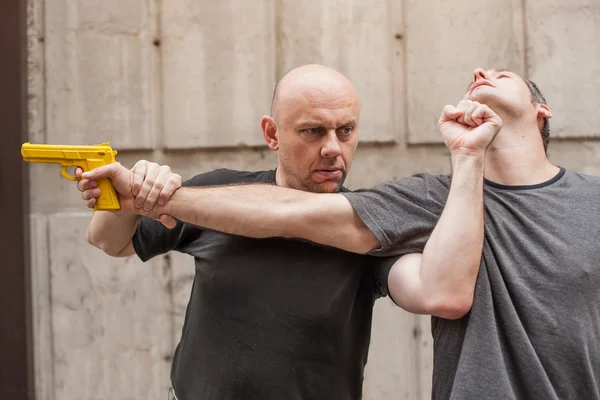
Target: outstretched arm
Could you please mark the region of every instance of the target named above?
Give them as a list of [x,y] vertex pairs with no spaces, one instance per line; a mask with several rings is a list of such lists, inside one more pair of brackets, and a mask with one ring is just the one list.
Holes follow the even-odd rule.
[[180,188],[164,207],[157,207],[155,212],[168,215],[185,222],[228,233],[259,238],[274,237],[300,238],[358,253],[366,253],[380,246],[379,242],[354,211],[348,200],[342,194],[318,194],[270,185],[257,184],[198,188]]
[[390,295],[398,305],[410,312],[434,315],[449,319],[459,318],[465,315],[471,308],[482,253],[484,237],[483,180],[485,151],[503,124],[500,118],[487,107],[476,102],[460,102],[457,108],[449,106],[445,108],[440,119],[439,128],[452,154],[453,176],[448,198],[441,216],[424,249],[422,256],[418,254],[410,254],[400,258],[393,266],[388,276],[388,284]]
[[[136,212],[161,220],[166,227],[173,228],[178,220],[189,224],[227,233],[257,238],[276,237],[299,238],[357,253],[366,253],[377,248],[381,245],[376,237],[357,215],[348,200],[342,194],[318,194],[266,184],[251,184],[247,185],[192,187],[181,187],[173,194],[165,205],[158,204],[149,212],[137,208]],[[122,168],[117,165],[109,164],[84,173],[83,178],[89,180],[109,177]],[[103,216],[102,221],[98,218],[92,228],[103,227],[103,221],[115,222],[116,216]],[[97,235],[107,239],[110,235]]]

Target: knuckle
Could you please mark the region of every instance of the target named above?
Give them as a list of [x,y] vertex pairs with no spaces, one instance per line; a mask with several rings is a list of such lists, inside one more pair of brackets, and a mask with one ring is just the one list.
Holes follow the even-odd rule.
[[148,190],[151,189],[155,182],[155,178],[153,177],[146,177],[146,178],[143,182],[142,186]]
[[159,180],[155,181],[155,182],[153,187],[158,191],[162,190],[163,189],[165,185],[162,181]]
[[173,184],[177,186],[180,186],[181,184],[181,180],[182,180],[181,176],[177,174],[172,174],[174,175],[169,176],[167,180],[167,183]]
[[168,200],[170,196],[168,192],[161,192],[158,197],[158,199],[162,201],[166,201]]
[[145,200],[145,203],[146,205],[153,204],[156,202],[157,197],[158,197],[156,193],[149,193]]

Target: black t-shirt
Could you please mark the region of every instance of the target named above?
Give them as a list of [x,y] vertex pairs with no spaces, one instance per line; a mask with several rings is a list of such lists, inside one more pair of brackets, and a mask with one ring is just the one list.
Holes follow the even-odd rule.
[[[376,298],[386,294],[390,260],[385,261],[303,241],[280,238],[256,239],[226,234],[180,223],[171,231],[150,218],[142,218],[133,239],[136,254],[143,260],[174,250],[192,255],[195,260],[196,271],[180,342],[175,352],[171,374],[172,383],[179,400],[238,399],[250,400],[337,399],[360,399],[362,394],[363,371],[367,360],[373,305]],[[275,184],[275,171],[253,172],[219,170],[197,176],[186,182],[184,186],[201,186],[259,182]]]
[[[457,320],[431,319],[434,343],[433,398],[459,400],[467,399],[488,400],[523,399],[564,400],[600,399],[600,178],[561,170],[555,177],[541,184],[528,186],[504,186],[486,180],[484,190],[485,214],[485,235],[482,260],[476,284],[473,304],[469,315]],[[377,254],[398,255],[422,249],[440,214],[447,197],[450,177],[420,174],[408,178],[387,182],[372,188],[345,194],[361,218],[383,244]]]

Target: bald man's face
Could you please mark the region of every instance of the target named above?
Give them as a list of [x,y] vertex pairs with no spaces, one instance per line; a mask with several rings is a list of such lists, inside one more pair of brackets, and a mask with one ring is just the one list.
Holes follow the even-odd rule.
[[277,127],[279,167],[284,186],[312,192],[336,192],[341,188],[350,167],[358,142],[358,125],[360,110],[358,98],[353,87],[343,81],[323,82],[313,80],[307,84],[300,83],[286,89],[280,93]]

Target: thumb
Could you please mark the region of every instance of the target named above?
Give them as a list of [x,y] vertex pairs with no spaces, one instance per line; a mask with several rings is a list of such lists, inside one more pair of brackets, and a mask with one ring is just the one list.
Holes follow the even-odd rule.
[[177,223],[176,219],[171,216],[166,214],[162,214],[159,218],[159,220],[163,225],[169,229],[174,229]]
[[112,178],[118,175],[124,169],[129,171],[118,162],[113,163],[109,164],[98,167],[89,171],[84,172],[81,176],[84,179],[90,179],[95,180],[103,178]]
[[440,125],[446,122],[454,120],[459,117],[463,114],[463,111],[462,111],[451,105],[447,105],[443,108],[442,112],[438,121],[438,125]]

